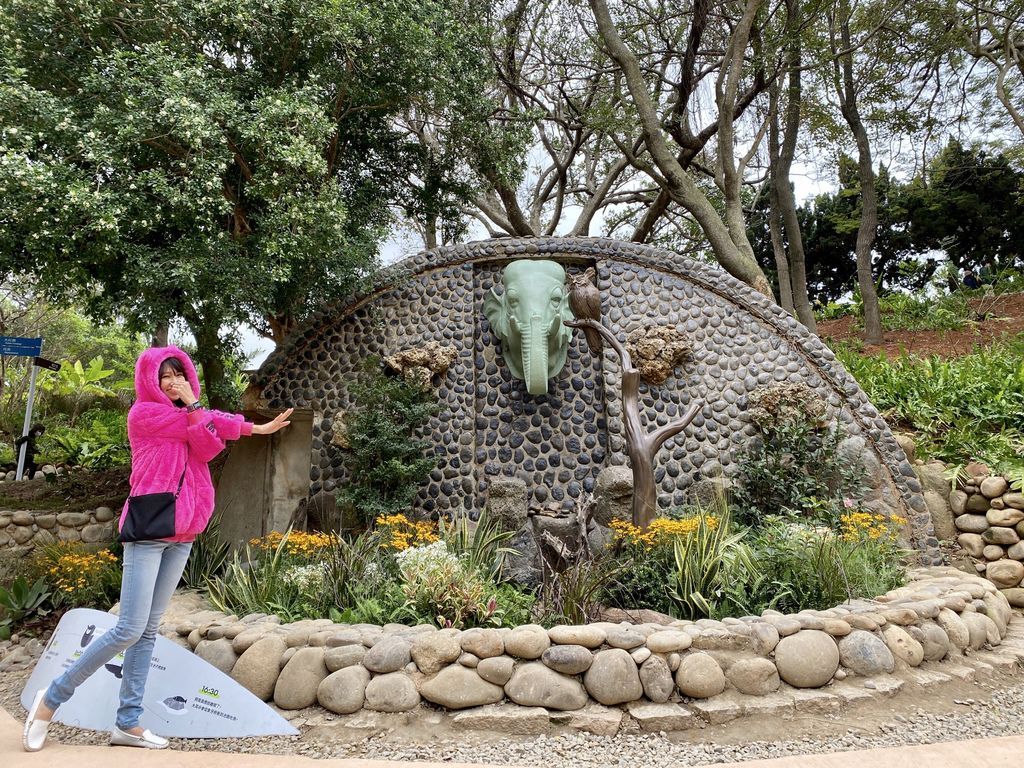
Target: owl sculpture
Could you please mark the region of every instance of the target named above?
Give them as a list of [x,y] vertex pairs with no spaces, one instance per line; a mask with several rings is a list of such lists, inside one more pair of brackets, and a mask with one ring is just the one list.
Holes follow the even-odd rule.
[[[595,268],[588,268],[580,275],[568,275],[567,280],[569,286],[568,297],[570,309],[578,320],[587,319],[601,322],[601,300],[600,293],[595,283],[596,273]],[[592,354],[599,355],[603,348],[603,340],[599,332],[592,328],[583,328],[584,334]]]

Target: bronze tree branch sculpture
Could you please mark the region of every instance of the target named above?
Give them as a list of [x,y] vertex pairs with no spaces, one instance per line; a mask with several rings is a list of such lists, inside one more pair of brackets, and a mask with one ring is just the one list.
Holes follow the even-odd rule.
[[563,321],[566,326],[595,330],[602,335],[619,356],[622,369],[622,398],[626,445],[633,476],[633,524],[645,530],[656,515],[657,497],[654,475],[654,459],[664,442],[685,429],[701,409],[702,402],[693,402],[683,416],[651,432],[647,431],[641,422],[639,400],[640,372],[633,365],[629,352],[613,333],[600,322],[589,319]]

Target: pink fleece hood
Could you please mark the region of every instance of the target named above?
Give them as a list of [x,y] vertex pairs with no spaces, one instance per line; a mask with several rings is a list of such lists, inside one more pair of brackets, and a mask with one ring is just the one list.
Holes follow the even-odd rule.
[[138,402],[150,402],[173,406],[172,402],[160,387],[160,368],[163,362],[169,358],[176,358],[182,365],[193,392],[198,399],[201,395],[200,384],[196,368],[188,355],[176,346],[150,347],[139,356],[135,368],[135,389]]
[[[131,496],[175,491],[184,473],[181,489],[176,501],[175,536],[168,540],[188,542],[205,529],[214,508],[214,489],[207,464],[224,448],[227,441],[251,434],[252,426],[242,416],[202,409],[189,415],[184,408],[175,406],[160,387],[159,376],[161,363],[172,356],[181,362],[195,395],[200,396],[200,385],[194,364],[185,352],[174,346],[148,348],[140,355],[135,368],[135,387],[137,399],[128,413],[128,434],[132,452]],[[126,501],[119,524],[120,529],[128,506]]]

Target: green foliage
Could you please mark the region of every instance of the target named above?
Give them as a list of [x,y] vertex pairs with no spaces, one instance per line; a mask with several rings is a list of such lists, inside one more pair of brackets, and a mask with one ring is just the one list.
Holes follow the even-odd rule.
[[448,550],[443,540],[432,544],[408,548],[395,555],[401,582],[401,589],[405,599],[395,615],[400,619],[416,623],[427,621],[443,627],[462,627],[496,625],[500,624],[500,618],[497,614],[497,602],[489,592],[487,581],[467,560]]
[[203,589],[209,580],[220,576],[226,567],[230,553],[230,543],[223,539],[220,532],[221,522],[221,515],[214,515],[210,520],[205,530],[195,538],[180,581],[179,586],[189,589]]
[[771,607],[782,612],[796,612],[806,609],[824,610],[857,597],[875,597],[903,584],[905,580],[905,555],[891,537],[871,538],[866,537],[850,538],[824,528],[811,528],[778,519],[770,522],[757,532],[750,544],[755,556],[757,578],[745,580],[752,586],[744,597],[753,608],[770,603]]
[[737,486],[733,493],[732,506],[736,521],[748,525],[757,525],[764,516],[780,514],[794,518],[821,522],[835,528],[842,513],[844,498],[856,495],[862,482],[862,470],[858,463],[854,466],[844,461],[838,450],[843,438],[842,430],[835,426],[821,426],[809,419],[789,418],[763,427],[760,436],[751,440],[738,465]]
[[436,459],[425,455],[429,445],[416,434],[437,409],[434,391],[408,380],[390,377],[381,372],[375,359],[368,359],[364,376],[353,386],[352,393],[356,406],[346,422],[350,450],[346,457],[346,465],[349,471],[348,482],[339,493],[339,501],[354,508],[366,524],[379,517],[400,513],[408,510],[418,488],[436,465]]
[[110,549],[91,549],[78,542],[57,542],[37,548],[33,554],[30,573],[33,578],[44,578],[52,590],[51,601],[55,607],[88,607],[106,610],[119,598],[121,577],[121,559]]
[[906,355],[890,360],[883,356],[863,356],[843,347],[836,349],[840,360],[891,424],[915,434],[919,456],[956,464],[975,459],[984,461],[994,468],[1018,466],[1024,463],[1024,433],[1020,430],[1024,417],[1024,338],[1018,337],[956,358],[946,359],[935,356],[924,358]]
[[127,417],[125,412],[95,409],[82,414],[74,425],[64,423],[63,419],[56,421],[40,439],[40,455],[47,461],[57,464],[86,467],[92,469],[105,469],[117,466],[127,466],[130,462],[130,451],[127,433]]
[[[31,275],[61,298],[80,297],[92,316],[124,316],[139,330],[181,317],[207,353],[219,357],[219,330],[247,319],[265,335],[280,339],[325,301],[350,292],[374,266],[377,246],[391,220],[391,207],[423,198],[413,179],[431,178],[430,203],[459,186],[449,172],[410,142],[399,118],[409,114],[428,125],[458,125],[490,110],[480,82],[490,68],[480,31],[481,13],[476,3],[433,0],[393,0],[384,4],[306,0],[172,1],[73,0],[56,4],[4,0],[0,7],[0,207],[0,259],[5,269]],[[464,136],[450,147],[454,158],[469,138]]]
[[501,569],[506,556],[518,554],[515,550],[501,545],[514,537],[516,531],[502,531],[496,521],[492,520],[485,509],[474,525],[466,515],[456,515],[452,521],[447,521],[443,518],[439,520],[440,537],[449,551],[461,556],[471,568],[493,582],[499,581]]
[[750,550],[742,545],[746,531],[733,529],[729,508],[723,496],[715,499],[710,514],[714,516],[710,520],[707,513],[699,507],[696,516],[698,524],[693,533],[674,539],[674,555],[675,567],[669,582],[669,593],[679,617],[692,620],[711,616],[722,600],[725,588],[738,569],[749,573],[754,567]]
[[227,564],[221,577],[207,580],[208,600],[217,610],[240,615],[273,609],[289,615],[298,607],[299,597],[294,590],[289,589],[283,576],[290,563],[287,553],[287,538],[282,538],[277,547],[270,551],[256,552],[248,545],[243,552],[236,551]]
[[17,578],[6,587],[0,585],[0,608],[3,612],[3,616],[0,620],[0,639],[8,639],[13,629],[23,622],[36,616],[44,616],[49,612],[42,607],[50,597],[51,593],[44,578],[41,577],[31,584],[23,576]]
[[596,617],[601,606],[601,597],[606,586],[615,581],[627,566],[628,562],[623,562],[607,553],[590,553],[584,548],[576,553],[567,553],[562,568],[558,571],[545,568],[536,611],[545,627],[557,624],[586,624]]
[[931,298],[925,296],[899,293],[894,293],[880,298],[880,307],[882,323],[884,330],[903,330],[910,331],[933,330],[960,330],[973,315],[967,296],[960,294],[946,294]]

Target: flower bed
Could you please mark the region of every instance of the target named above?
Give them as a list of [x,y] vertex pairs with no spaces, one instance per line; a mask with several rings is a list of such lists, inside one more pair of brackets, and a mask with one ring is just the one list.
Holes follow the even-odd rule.
[[456,630],[421,624],[415,626],[336,623],[327,618],[282,624],[276,617],[258,613],[240,618],[206,610],[162,629],[264,699],[287,711],[317,705],[341,715],[366,710],[402,713],[426,701],[449,711],[500,703],[576,712],[596,703],[606,706],[672,705],[681,719],[697,714],[713,720],[716,702],[725,691],[750,701],[787,689],[833,689],[846,678],[882,676],[928,662],[955,661],[984,647],[1000,645],[1013,612],[1005,598],[990,581],[948,568],[938,567],[915,571],[909,584],[873,600],[855,600],[828,610],[785,614],[766,610],[762,616],[635,625],[602,623],[572,626]]

